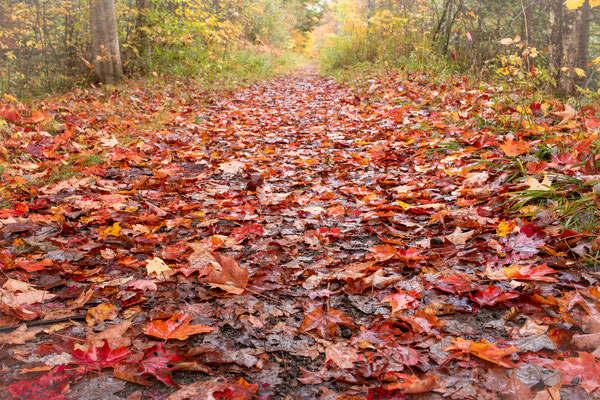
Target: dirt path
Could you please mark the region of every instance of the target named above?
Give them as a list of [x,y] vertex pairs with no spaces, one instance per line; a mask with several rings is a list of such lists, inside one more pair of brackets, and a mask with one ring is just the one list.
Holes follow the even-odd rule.
[[[108,97],[95,94],[97,105],[73,110],[70,124],[96,134],[83,139],[69,138],[63,147],[69,156],[84,151],[104,157],[99,165],[81,163],[77,176],[37,187],[39,207],[5,217],[2,229],[6,277],[2,324],[88,315],[88,322],[54,324],[44,333],[34,326],[2,337],[7,344],[0,349],[2,381],[15,398],[166,398],[176,384],[184,387],[170,399],[281,399],[396,398],[525,399],[592,398],[600,376],[600,368],[591,352],[597,337],[593,327],[598,301],[595,273],[563,268],[570,264],[563,255],[543,251],[542,228],[493,208],[508,176],[490,172],[476,161],[491,148],[469,144],[487,138],[474,128],[440,123],[444,113],[463,113],[462,102],[483,103],[471,93],[406,81],[393,102],[366,103],[347,88],[307,71],[252,86],[201,107],[192,93],[138,89]],[[49,169],[53,159],[41,150],[48,146],[43,137],[31,139]],[[18,295],[50,297],[29,303]],[[31,193],[20,193],[22,201],[31,200]],[[162,128],[151,125],[161,115]],[[27,282],[33,286],[19,288],[17,282]],[[69,143],[85,140],[88,147]]]

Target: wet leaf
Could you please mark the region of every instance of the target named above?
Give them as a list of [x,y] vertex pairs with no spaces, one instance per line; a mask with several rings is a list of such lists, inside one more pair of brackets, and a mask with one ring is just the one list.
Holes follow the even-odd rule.
[[190,325],[191,320],[191,316],[184,314],[177,313],[167,320],[156,320],[147,324],[143,331],[147,335],[166,340],[170,339],[185,340],[190,336],[198,334],[211,332],[217,329],[199,324],[194,325]]

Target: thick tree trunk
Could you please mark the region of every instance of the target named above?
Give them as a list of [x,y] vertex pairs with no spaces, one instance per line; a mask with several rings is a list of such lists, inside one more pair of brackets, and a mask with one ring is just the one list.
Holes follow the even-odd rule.
[[116,14],[114,0],[90,0],[90,19],[92,42],[92,51],[94,70],[100,81],[104,83],[113,83],[119,80],[122,76],[122,68],[116,20]]
[[575,94],[575,83],[576,75],[574,69],[581,66],[578,63],[579,59],[579,46],[583,16],[582,10],[573,10],[565,9],[563,12],[563,22],[562,51],[560,69],[558,73],[557,90],[559,94],[565,96]]

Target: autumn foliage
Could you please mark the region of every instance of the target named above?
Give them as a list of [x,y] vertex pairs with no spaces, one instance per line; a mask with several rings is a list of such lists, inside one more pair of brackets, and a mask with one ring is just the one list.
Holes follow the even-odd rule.
[[0,384],[6,389],[1,396],[14,399],[81,398],[226,399],[314,399],[491,398],[526,399],[595,398],[600,391],[600,292],[596,267],[599,248],[597,229],[598,214],[597,111],[589,107],[574,109],[557,102],[515,102],[498,86],[420,75],[381,74],[352,89],[305,69],[291,75],[233,91],[204,92],[191,81],[80,90],[28,106],[12,101],[0,104],[2,207],[0,211]]

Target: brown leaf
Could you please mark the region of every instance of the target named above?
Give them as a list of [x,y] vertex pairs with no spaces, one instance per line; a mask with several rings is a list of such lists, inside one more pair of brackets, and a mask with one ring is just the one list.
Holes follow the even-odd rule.
[[331,361],[335,363],[339,368],[344,369],[351,369],[355,367],[353,363],[359,360],[359,353],[353,348],[342,343],[337,343],[326,346],[326,353],[327,361]]
[[15,345],[20,344],[24,344],[28,341],[33,340],[37,334],[43,330],[43,327],[28,328],[25,324],[21,324],[18,328],[8,333],[0,334],[0,343],[5,344],[10,344]]
[[206,278],[207,283],[212,287],[219,288],[231,294],[242,294],[248,285],[248,268],[242,269],[235,260],[234,258],[228,255],[222,255],[218,253],[212,253],[214,259],[218,262],[219,266],[212,269],[210,273]]
[[193,399],[204,400],[211,400],[219,398],[226,398],[222,394],[227,392],[227,399],[244,400],[249,400],[253,399],[258,390],[258,385],[249,384],[242,377],[237,381],[224,381],[223,378],[212,379],[212,380],[197,382],[183,387],[166,398],[166,400],[189,400]]
[[94,346],[101,347],[106,340],[111,348],[116,348],[127,347],[131,345],[131,338],[125,335],[126,331],[133,326],[129,320],[126,320],[121,323],[116,325],[112,325],[103,331],[98,333],[90,332],[86,333],[86,342]]
[[574,120],[577,114],[576,110],[571,107],[570,105],[566,104],[564,104],[564,111],[562,111],[554,112],[553,114],[561,118],[563,118],[562,119],[559,124],[559,125],[563,125],[570,121]]

